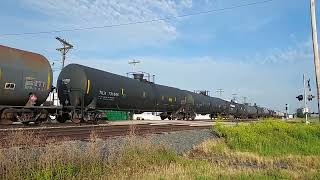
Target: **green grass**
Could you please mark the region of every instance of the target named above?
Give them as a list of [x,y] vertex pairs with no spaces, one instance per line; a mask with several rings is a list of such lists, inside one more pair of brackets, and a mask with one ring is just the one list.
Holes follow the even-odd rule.
[[288,123],[280,121],[272,120],[267,120],[267,121],[245,125],[240,124],[234,127],[230,127],[219,125],[216,126],[215,129],[221,137],[225,138],[226,144],[232,149],[240,151],[252,152],[257,153],[261,155],[268,156],[278,156],[291,154],[296,155],[320,155],[320,124],[311,124],[307,125],[302,123]]

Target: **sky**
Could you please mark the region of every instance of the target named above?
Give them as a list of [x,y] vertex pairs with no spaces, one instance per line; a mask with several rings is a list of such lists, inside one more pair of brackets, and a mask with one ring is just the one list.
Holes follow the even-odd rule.
[[[295,97],[303,92],[302,76],[304,72],[311,81],[312,93],[316,96],[312,46],[310,13],[308,0],[275,0],[267,2],[262,0],[92,0],[2,0],[0,8],[0,44],[42,54],[53,64],[56,78],[61,67],[61,54],[55,49],[62,46],[54,37],[58,36],[65,39],[75,46],[68,54],[66,64],[77,63],[114,73],[124,75],[133,69],[127,62],[134,59],[142,61],[137,66],[137,70],[149,72],[156,75],[156,83],[192,91],[197,90],[209,90],[212,96],[220,97],[216,89],[223,89],[222,99],[231,99],[236,93],[239,102],[243,102],[243,97],[247,97],[247,102],[256,103],[261,106],[283,111],[287,102],[291,112],[303,105]],[[166,18],[165,20],[136,24],[93,29],[81,31],[67,31],[50,33],[24,34],[29,33],[115,25],[152,20]],[[179,18],[167,18],[211,10],[214,12]],[[265,2],[256,5],[227,9],[231,7],[240,6],[255,2]],[[315,100],[309,104],[313,111],[317,111]],[[319,23],[319,7],[316,11]]]

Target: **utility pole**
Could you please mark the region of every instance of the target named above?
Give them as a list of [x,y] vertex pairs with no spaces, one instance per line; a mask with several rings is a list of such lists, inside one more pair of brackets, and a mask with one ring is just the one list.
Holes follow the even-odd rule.
[[62,56],[62,68],[60,69],[63,69],[65,65],[66,54],[70,51],[69,50],[73,48],[73,45],[72,45],[65,40],[59,37],[56,37],[56,39],[64,46],[61,48],[55,49],[60,52],[61,52]]
[[224,91],[224,90],[220,88],[221,89],[217,89],[216,92],[219,93],[220,97],[221,98],[222,98],[222,94]]
[[319,121],[320,119],[320,103],[319,105],[320,97],[320,70],[319,53],[318,45],[317,32],[316,22],[315,5],[315,0],[310,0],[310,8],[311,16],[312,32],[313,46],[314,58],[315,70],[317,86],[317,95],[318,111]]
[[129,61],[128,64],[133,65],[133,72],[137,72],[135,70],[135,66],[140,63],[142,62],[138,60],[132,60],[134,61]]

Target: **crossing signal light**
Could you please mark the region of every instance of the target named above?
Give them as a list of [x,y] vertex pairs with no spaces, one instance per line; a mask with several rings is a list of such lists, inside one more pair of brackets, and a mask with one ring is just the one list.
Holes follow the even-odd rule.
[[308,101],[312,101],[313,97],[314,98],[316,97],[312,95],[308,95]]
[[303,95],[300,95],[296,97],[299,101],[302,101],[303,99]]

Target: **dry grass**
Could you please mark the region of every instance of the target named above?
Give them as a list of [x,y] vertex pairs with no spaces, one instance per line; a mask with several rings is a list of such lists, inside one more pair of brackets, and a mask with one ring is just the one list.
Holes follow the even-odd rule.
[[[17,133],[7,136],[12,140],[10,144],[6,144],[6,148],[0,150],[0,175],[1,179],[65,179],[71,177],[77,176],[79,172],[86,172],[86,176],[90,177],[93,173],[101,171],[98,169],[104,160],[100,157],[101,145],[97,140],[93,132],[90,142],[87,145],[83,147],[78,143],[65,141],[63,142],[52,139],[48,142],[45,141],[44,137],[33,136],[33,133],[22,133]],[[48,144],[44,144],[44,140],[45,142]]]
[[[0,149],[0,179],[88,179],[102,179],[109,178],[118,179],[118,177],[127,178],[134,176],[137,172],[143,172],[143,169],[140,171],[141,167],[154,162],[162,162],[161,157],[162,153],[171,153],[167,152],[165,146],[160,144],[156,147],[152,145],[148,137],[140,138],[136,136],[136,129],[133,125],[128,132],[128,136],[125,139],[125,143],[113,149],[108,148],[108,153],[105,152],[106,145],[104,141],[100,139],[93,131],[91,134],[90,141],[85,143],[77,141],[64,141],[53,139],[47,140],[45,136],[38,136],[31,132],[21,132],[9,134],[6,142],[2,142],[3,146]],[[152,158],[156,157],[161,158],[157,160]]]

